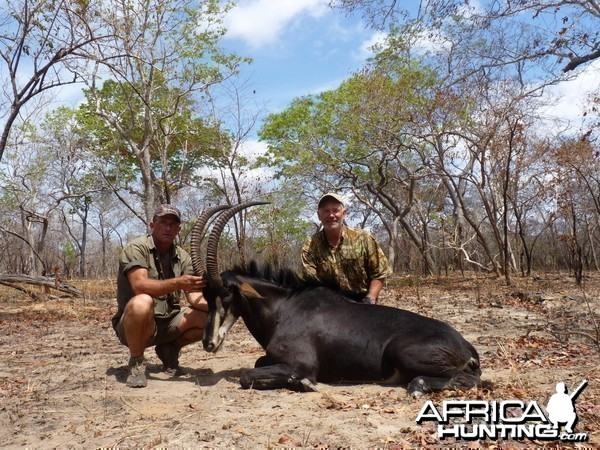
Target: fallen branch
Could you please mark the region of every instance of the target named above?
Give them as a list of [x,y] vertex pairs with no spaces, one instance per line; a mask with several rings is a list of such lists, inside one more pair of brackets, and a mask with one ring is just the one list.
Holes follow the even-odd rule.
[[20,274],[0,274],[0,284],[13,288],[26,293],[35,299],[37,299],[37,295],[28,291],[25,289],[14,283],[23,283],[42,286],[54,289],[67,294],[78,297],[83,297],[85,292],[73,286],[56,279],[52,278],[37,276],[32,276]]
[[28,295],[34,299],[35,300],[40,300],[39,295],[35,294],[37,293],[32,292],[25,288],[21,286],[6,282],[0,281],[0,284],[19,291]]

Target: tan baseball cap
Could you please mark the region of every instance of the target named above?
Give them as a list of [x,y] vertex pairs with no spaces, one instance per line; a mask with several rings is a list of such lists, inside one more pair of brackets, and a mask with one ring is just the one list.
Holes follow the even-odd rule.
[[320,199],[318,203],[318,208],[320,208],[323,202],[328,199],[332,199],[336,201],[344,206],[344,201],[342,197],[337,194],[333,193],[325,193]]
[[168,215],[172,215],[176,216],[179,221],[181,221],[181,214],[179,210],[174,206],[170,204],[163,204],[159,206],[155,210],[153,218],[154,217],[159,217]]

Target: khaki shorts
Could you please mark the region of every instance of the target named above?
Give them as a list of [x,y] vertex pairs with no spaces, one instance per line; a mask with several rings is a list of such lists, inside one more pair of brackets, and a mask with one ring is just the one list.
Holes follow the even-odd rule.
[[[180,337],[182,334],[178,327],[182,319],[185,312],[191,309],[187,307],[182,307],[178,314],[170,318],[155,318],[155,331],[146,344],[146,348],[159,344],[173,341]],[[115,327],[115,331],[119,340],[123,345],[127,346],[127,343],[123,323],[123,314]]]

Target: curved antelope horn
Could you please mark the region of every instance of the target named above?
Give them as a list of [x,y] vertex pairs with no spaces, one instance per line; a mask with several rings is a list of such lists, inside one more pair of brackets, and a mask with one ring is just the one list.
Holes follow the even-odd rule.
[[239,204],[230,208],[224,212],[216,219],[208,239],[206,253],[206,270],[209,286],[214,289],[220,289],[223,285],[220,275],[217,258],[218,243],[222,232],[227,222],[238,212],[249,207],[259,205],[268,204],[269,202],[256,201]]
[[206,270],[206,263],[203,255],[201,251],[202,240],[206,232],[207,224],[210,218],[220,211],[231,207],[228,205],[221,205],[212,207],[202,212],[193,228],[191,232],[191,258],[195,274],[199,276],[205,274]]

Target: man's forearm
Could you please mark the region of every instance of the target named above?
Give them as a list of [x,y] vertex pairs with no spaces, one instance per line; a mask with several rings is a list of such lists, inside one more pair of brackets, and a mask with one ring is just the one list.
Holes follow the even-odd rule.
[[383,279],[375,279],[370,281],[370,283],[368,292],[366,296],[367,297],[377,300],[382,289],[384,285],[385,280]]
[[208,312],[208,305],[201,292],[190,292],[186,294],[189,305],[194,309],[206,312]]
[[149,278],[135,284],[134,291],[135,295],[142,294],[146,294],[155,297],[160,297],[176,291],[180,289],[178,278],[174,278],[159,280]]

